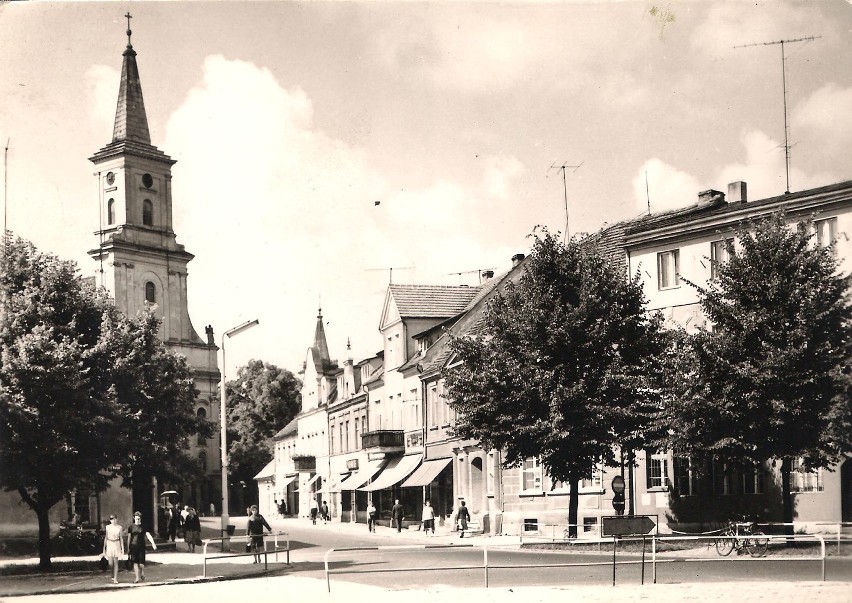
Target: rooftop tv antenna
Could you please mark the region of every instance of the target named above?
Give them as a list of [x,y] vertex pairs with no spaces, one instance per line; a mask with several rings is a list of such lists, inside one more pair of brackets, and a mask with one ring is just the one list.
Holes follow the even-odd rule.
[[392,267],[378,268],[374,268],[364,269],[367,271],[383,271],[387,270],[389,274],[389,284],[392,284],[392,274],[394,269],[399,270],[414,270],[416,266],[407,266],[403,267]]
[[790,157],[789,130],[787,114],[787,97],[786,74],[786,65],[785,44],[812,41],[822,36],[810,36],[794,39],[784,39],[776,41],[764,42],[734,46],[734,48],[742,48],[758,46],[780,45],[781,49],[782,82],[783,88],[784,130],[785,169],[786,179],[786,194],[790,194],[790,180],[789,176],[790,166]]
[[565,210],[566,221],[565,232],[563,238],[563,244],[567,239],[569,228],[569,215],[567,199],[567,192],[566,169],[571,169],[573,173],[582,166],[583,162],[581,160],[581,163],[577,165],[560,164],[556,162],[552,164],[548,171],[555,169],[562,172]]

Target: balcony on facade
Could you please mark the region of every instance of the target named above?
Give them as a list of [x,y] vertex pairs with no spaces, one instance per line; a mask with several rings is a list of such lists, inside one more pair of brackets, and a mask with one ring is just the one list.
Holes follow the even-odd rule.
[[381,452],[389,453],[404,452],[405,446],[404,432],[401,430],[378,430],[376,431],[366,432],[361,435],[362,444],[362,448],[367,451],[372,453]]
[[316,457],[312,455],[299,455],[292,457],[295,467],[295,471],[301,473],[316,473]]

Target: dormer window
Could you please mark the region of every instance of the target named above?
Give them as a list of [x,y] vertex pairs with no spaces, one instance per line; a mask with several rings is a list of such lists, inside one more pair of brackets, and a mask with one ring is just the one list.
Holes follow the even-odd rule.
[[145,301],[150,304],[156,303],[156,288],[153,282],[148,281],[145,285]]
[[142,217],[143,225],[148,226],[153,226],[153,204],[148,198],[143,201],[142,213]]
[[115,202],[113,198],[110,198],[107,203],[107,222],[109,226],[115,224]]

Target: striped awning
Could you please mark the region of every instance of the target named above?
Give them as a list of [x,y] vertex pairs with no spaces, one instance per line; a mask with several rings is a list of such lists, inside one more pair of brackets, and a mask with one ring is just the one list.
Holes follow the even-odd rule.
[[430,460],[424,461],[422,465],[402,484],[402,487],[416,487],[425,486],[431,483],[451,461],[451,458],[444,458],[442,459]]
[[422,460],[422,454],[415,454],[397,458],[390,461],[387,467],[368,485],[358,488],[361,491],[375,491],[388,488],[400,482],[406,478],[415,470]]
[[368,461],[366,465],[351,475],[340,483],[341,490],[355,490],[374,477],[379,472],[386,461],[385,459],[377,459]]

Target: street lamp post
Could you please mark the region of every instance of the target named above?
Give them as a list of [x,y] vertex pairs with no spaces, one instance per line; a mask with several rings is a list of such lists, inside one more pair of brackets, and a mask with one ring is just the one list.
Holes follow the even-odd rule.
[[225,540],[229,521],[228,494],[228,469],[227,436],[226,431],[227,427],[226,404],[226,364],[225,345],[226,337],[230,338],[260,323],[256,319],[241,324],[223,333],[222,342],[222,368],[221,373],[222,377],[220,391],[221,396],[220,405],[220,437],[221,459],[221,484],[222,494],[221,511],[222,549],[229,548],[229,542]]

